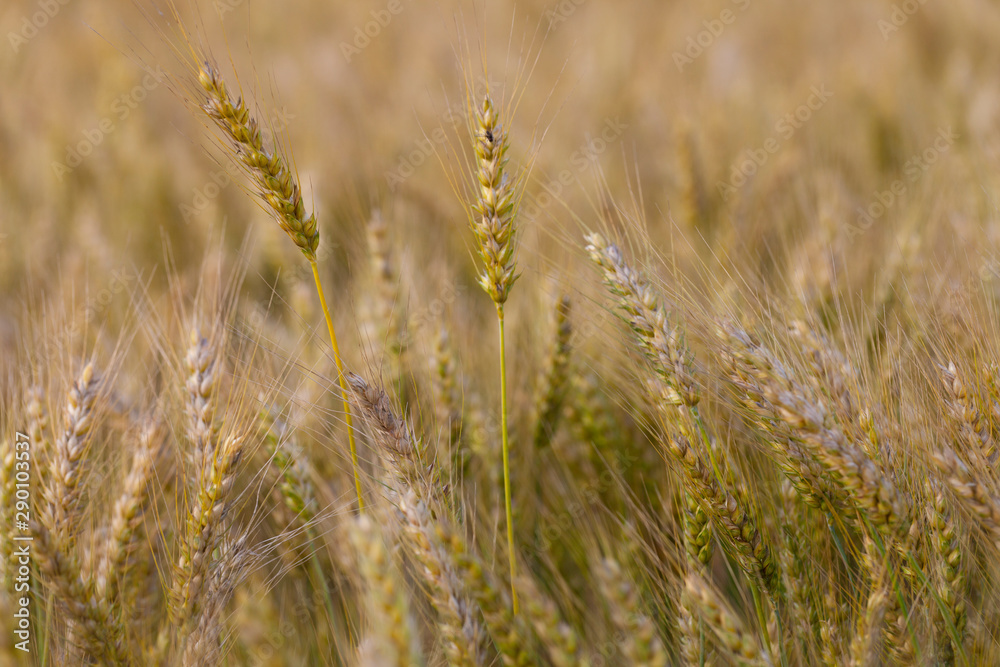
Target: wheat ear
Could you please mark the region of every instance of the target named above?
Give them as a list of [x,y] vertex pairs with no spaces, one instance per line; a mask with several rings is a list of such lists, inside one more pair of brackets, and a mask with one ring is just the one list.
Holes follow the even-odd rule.
[[207,463],[214,455],[218,434],[215,422],[216,396],[218,377],[216,370],[218,359],[216,347],[195,328],[190,333],[190,342],[185,360],[188,372],[185,388],[187,393],[186,411],[188,420],[187,434],[192,446],[191,459],[195,473],[199,477],[205,473]]
[[570,344],[573,332],[573,328],[569,318],[571,306],[569,296],[564,294],[558,300],[555,307],[555,339],[546,366],[546,370],[540,382],[536,402],[537,414],[534,431],[534,447],[537,452],[549,445],[558,424],[560,410],[563,404],[569,379]]
[[613,622],[616,628],[620,647],[629,664],[639,667],[667,667],[667,655],[651,618],[642,610],[638,594],[616,560],[607,557],[599,563],[596,572],[602,593],[609,605]]
[[501,421],[505,503],[511,584],[512,605],[515,615],[518,609],[518,600],[514,583],[516,579],[516,560],[511,495],[507,414],[506,361],[504,326],[504,309],[510,290],[517,278],[515,259],[515,212],[516,204],[514,181],[505,173],[506,155],[509,145],[505,128],[499,122],[498,111],[490,97],[486,96],[477,111],[474,130],[474,141],[477,169],[478,195],[471,206],[473,231],[483,265],[479,283],[492,299],[496,307],[500,351]]
[[358,564],[370,595],[371,623],[373,636],[376,640],[381,665],[404,667],[422,664],[415,644],[413,621],[410,615],[405,592],[393,570],[393,563],[382,536],[368,516],[362,514],[352,527],[351,538],[359,557]]
[[892,593],[885,561],[878,558],[875,553],[876,549],[869,538],[865,538],[864,557],[865,565],[871,580],[869,592],[863,613],[858,617],[855,631],[850,648],[851,652],[850,663],[851,667],[873,667],[878,664],[881,656],[879,640],[883,623],[890,605],[889,599]]
[[776,362],[773,355],[748,334],[735,326],[727,326],[722,331],[736,359],[760,384],[761,392],[773,414],[791,428],[797,441],[834,476],[850,496],[861,515],[868,518],[877,529],[892,538],[904,539],[911,524],[908,504],[891,479],[854,443],[847,438],[843,431],[829,416],[824,404],[816,399],[810,391]]
[[[698,410],[699,392],[694,376],[693,359],[680,326],[670,324],[667,311],[658,295],[642,275],[630,267],[618,247],[597,234],[587,236],[589,256],[601,270],[604,283],[617,298],[619,307],[627,318],[637,344],[650,361],[655,378],[655,399],[667,418],[679,423],[683,436],[666,438],[666,449],[680,463],[695,496],[722,530],[723,543],[735,550],[737,559],[755,584],[759,579],[773,596],[780,594],[780,578],[771,552],[751,515],[736,496],[722,486],[726,479],[713,457],[710,439]],[[703,444],[708,454],[710,467],[706,467],[699,454],[691,445],[691,438]],[[677,419],[676,407],[689,419]]]
[[719,534],[724,544],[728,546],[746,574],[755,582],[760,581],[768,592],[777,599],[781,597],[781,579],[776,562],[755,521],[733,494],[721,487],[708,468],[690,445],[685,437],[667,438],[666,448],[681,465],[685,473],[693,495],[721,530]]
[[66,543],[43,523],[32,523],[35,556],[44,580],[58,596],[66,612],[67,629],[73,657],[83,664],[89,659],[98,660],[99,664],[122,665],[132,664],[123,636],[123,624],[114,615],[112,607],[103,596],[98,595],[92,578],[86,576],[75,553],[67,549]]
[[565,621],[554,601],[541,591],[533,577],[521,575],[518,581],[518,587],[521,591],[525,615],[534,628],[537,636],[541,639],[554,667],[589,667],[589,662],[583,654],[579,636],[571,625]]
[[280,227],[300,249],[310,264],[317,293],[329,334],[337,368],[359,508],[364,508],[353,423],[341,356],[334,327],[321,282],[317,259],[319,232],[315,215],[306,213],[300,187],[286,160],[277,149],[269,150],[264,146],[263,137],[257,120],[253,118],[242,98],[233,100],[216,68],[206,63],[199,68],[198,80],[206,95],[202,109],[228,139],[236,157],[252,179],[259,195]]
[[1000,500],[993,496],[969,469],[967,465],[958,458],[951,449],[931,454],[931,460],[944,477],[947,484],[956,495],[959,504],[977,518],[980,526],[992,539],[997,548],[1000,549]]
[[221,545],[219,559],[207,583],[206,602],[185,644],[181,662],[183,667],[200,667],[221,663],[226,616],[224,612],[236,588],[244,578],[252,563],[253,556],[246,544],[246,537],[241,537],[233,543]]
[[[16,454],[14,441],[5,439],[0,442],[0,520],[6,526],[12,526],[16,499],[16,479],[15,474]],[[13,576],[17,569],[14,559],[15,546],[12,531],[8,529],[0,537],[0,591],[6,592],[12,590]]]
[[37,541],[35,550],[41,573],[60,596],[67,609],[71,642],[87,655],[114,664],[128,664],[129,660],[119,624],[113,616],[113,611],[104,596],[97,594],[92,577],[86,575],[75,552],[76,535],[82,491],[80,484],[85,469],[85,456],[91,439],[98,382],[93,365],[88,363],[67,395],[66,426],[63,435],[56,441],[45,505],[40,521],[32,525]]
[[108,538],[104,545],[95,580],[97,593],[110,600],[115,599],[120,602],[124,600],[122,593],[132,579],[135,552],[139,549],[142,534],[141,527],[144,509],[150,501],[149,486],[153,477],[159,446],[157,427],[153,424],[148,424],[139,435],[131,467],[126,477],[122,491],[115,503],[109,524]]
[[88,363],[69,392],[66,409],[66,427],[62,436],[57,440],[52,464],[50,485],[47,491],[48,516],[47,526],[57,543],[68,549],[74,531],[81,497],[80,478],[85,470],[84,456],[91,438],[91,429],[98,382],[93,365]]
[[947,393],[946,404],[952,419],[959,429],[971,460],[985,459],[982,467],[989,468],[996,459],[996,448],[985,418],[976,405],[974,397],[970,395],[954,362],[949,362],[947,367],[940,367],[941,379]]
[[[45,401],[45,394],[41,387],[36,386],[29,389],[29,401],[27,407],[27,413],[29,418],[28,433],[31,444],[32,456],[39,461],[45,461],[51,458],[52,450],[50,431],[50,423]],[[42,466],[42,469],[37,471],[38,478],[40,486],[47,484],[48,466]]]
[[304,451],[296,440],[292,427],[284,420],[268,415],[264,417],[265,423],[271,422],[264,439],[273,467],[282,475],[278,489],[286,507],[295,517],[297,522],[306,529],[307,533],[313,533],[312,523],[316,516],[318,505],[316,491],[311,478],[310,467]]
[[444,486],[436,483],[437,470],[423,442],[413,434],[408,423],[394,412],[390,399],[382,389],[370,385],[359,375],[349,372],[347,380],[364,418],[372,428],[375,440],[379,445],[379,450],[394,477],[392,484],[397,490],[413,487],[422,490],[428,487],[437,500],[445,503]]
[[487,662],[483,649],[483,635],[479,616],[475,607],[469,599],[465,584],[458,572],[451,544],[443,539],[440,521],[434,519],[425,502],[410,488],[402,493],[399,504],[404,526],[415,555],[421,566],[421,573],[429,586],[431,602],[439,616],[438,628],[449,664],[458,667],[484,666]]
[[379,211],[375,211],[367,227],[367,236],[373,296],[370,306],[368,328],[371,333],[370,340],[379,347],[380,357],[385,360],[391,379],[391,384],[397,394],[402,397],[406,379],[402,364],[403,347],[405,328],[399,305],[399,276],[392,257],[388,226]]
[[[410,520],[411,532],[426,558],[432,555],[424,545],[438,542],[440,558],[435,566],[444,571],[452,567],[461,578],[465,588],[478,604],[496,644],[506,664],[525,667],[531,663],[526,647],[526,631],[519,618],[511,613],[502,599],[491,572],[484,568],[479,558],[470,552],[464,540],[452,530],[447,517],[439,517],[434,524],[435,535],[433,542],[428,535],[418,535],[414,529],[419,525],[422,532],[427,521],[414,515],[422,505],[414,505],[404,512]],[[448,501],[442,484],[436,480],[436,467],[426,459],[424,445],[412,434],[408,423],[393,412],[388,396],[381,390],[370,386],[357,374],[349,374],[348,379],[364,414],[373,427],[377,439],[395,476],[395,484],[400,495],[426,489],[426,498],[447,507]]]
[[463,412],[459,393],[458,380],[459,373],[456,360],[451,345],[447,328],[442,327],[435,339],[433,352],[430,359],[430,365],[435,421],[439,428],[444,428],[447,435],[448,457],[451,461],[453,472],[457,474],[464,472],[465,460],[462,444],[463,428]]
[[720,641],[723,647],[739,660],[748,663],[758,665],[772,665],[770,657],[760,646],[756,638],[745,629],[742,622],[731,610],[711,584],[698,574],[691,573],[686,577],[684,595]]
[[927,512],[932,534],[932,544],[938,556],[938,593],[942,606],[937,630],[938,660],[944,665],[954,665],[957,654],[964,654],[964,635],[967,621],[966,604],[968,589],[963,566],[964,554],[948,499],[941,490],[930,487]]
[[672,325],[659,296],[641,274],[630,267],[617,245],[610,243],[599,234],[594,233],[586,237],[588,251],[592,260],[601,270],[604,283],[617,298],[619,307],[627,319],[635,340],[650,362],[658,380],[662,383],[662,398],[667,404],[684,407],[693,412],[699,401],[699,392],[693,374],[693,358],[686,344],[681,326]]
[[399,512],[393,514],[401,521],[414,555],[421,566],[420,572],[430,588],[430,600],[438,615],[438,627],[449,663],[461,667],[482,666],[486,661],[481,623],[475,606],[471,601],[457,561],[465,550],[457,550],[450,529],[440,514],[435,516],[428,504],[435,506],[447,504],[444,486],[427,481],[433,479],[432,465],[425,459],[425,447],[411,432],[409,424],[394,413],[386,392],[370,385],[358,375],[349,373],[347,378],[363,415],[368,421],[391,474],[387,484],[397,502]]
[[213,563],[214,553],[222,542],[226,532],[225,523],[232,500],[231,496],[236,477],[236,471],[243,454],[243,436],[230,436],[223,440],[205,475],[197,486],[195,500],[188,513],[171,595],[171,616],[183,644],[196,629],[207,604],[211,602],[209,586],[218,563]]

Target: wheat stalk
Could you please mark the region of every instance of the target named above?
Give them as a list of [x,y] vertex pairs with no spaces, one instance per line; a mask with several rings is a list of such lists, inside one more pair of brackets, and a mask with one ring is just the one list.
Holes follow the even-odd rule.
[[310,264],[317,293],[331,341],[341,391],[358,503],[361,510],[364,506],[352,418],[342,360],[335,331],[323,289],[318,266],[317,255],[319,232],[315,215],[306,213],[300,187],[286,160],[278,150],[269,150],[265,147],[260,127],[241,98],[233,100],[216,68],[205,62],[198,70],[198,80],[206,95],[206,100],[201,108],[228,139],[236,158],[251,177],[259,195],[280,227],[300,249]]
[[499,113],[488,94],[477,109],[474,130],[474,148],[476,157],[478,189],[476,199],[471,205],[473,231],[484,268],[478,282],[494,302],[497,314],[500,357],[501,422],[505,504],[511,584],[512,605],[516,616],[518,608],[518,599],[514,582],[516,578],[516,558],[510,483],[506,375],[506,355],[504,325],[504,304],[517,277],[515,258],[515,213],[516,205],[514,181],[505,172],[509,145],[506,131],[499,121]]

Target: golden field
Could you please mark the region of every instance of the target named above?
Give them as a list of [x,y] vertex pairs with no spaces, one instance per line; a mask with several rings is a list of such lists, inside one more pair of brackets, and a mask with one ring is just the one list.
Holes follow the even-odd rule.
[[987,2],[780,3],[773,0],[603,3],[596,0],[300,3],[19,0],[0,7],[0,328],[0,616],[2,664],[217,665],[988,665],[1000,662],[1000,335],[1000,216],[1000,80],[996,75],[1000,13]]

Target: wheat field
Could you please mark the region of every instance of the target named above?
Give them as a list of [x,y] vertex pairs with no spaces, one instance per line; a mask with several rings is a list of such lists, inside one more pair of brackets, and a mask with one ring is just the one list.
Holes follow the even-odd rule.
[[254,2],[247,0],[14,0],[0,10],[0,413],[0,665],[634,666],[701,665],[1000,665],[1000,88],[1000,10],[982,0],[794,3],[769,0],[604,3],[593,0]]

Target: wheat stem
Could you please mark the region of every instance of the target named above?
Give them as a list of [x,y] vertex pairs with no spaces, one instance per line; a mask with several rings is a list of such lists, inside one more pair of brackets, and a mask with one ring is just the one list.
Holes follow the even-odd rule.
[[352,415],[342,360],[334,327],[322,286],[317,263],[315,259],[310,259],[311,267],[318,296],[328,330],[334,354],[334,358],[338,373],[338,382],[340,386],[343,406],[348,433],[349,447],[358,502],[359,510],[363,511],[364,507],[359,470]]
[[511,582],[512,606],[514,614],[518,613],[518,600],[515,586],[516,574],[516,561],[512,512],[510,476],[509,471],[509,451],[507,413],[506,364],[504,322],[504,310],[502,304],[497,304],[498,327],[499,333],[501,400],[502,455],[503,459],[505,503]]

